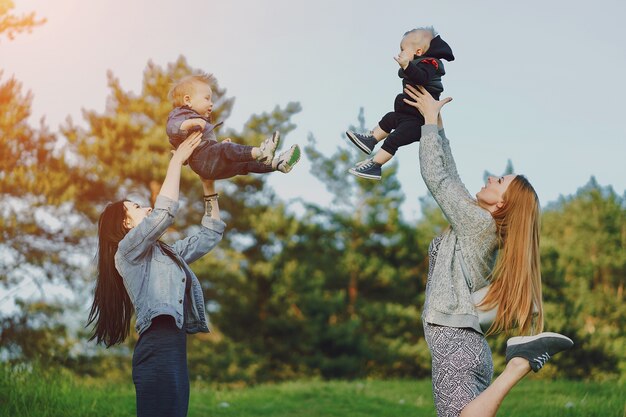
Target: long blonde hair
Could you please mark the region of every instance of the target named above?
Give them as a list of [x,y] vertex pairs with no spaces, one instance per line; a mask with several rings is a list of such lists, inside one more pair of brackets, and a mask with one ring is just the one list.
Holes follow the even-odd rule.
[[540,213],[539,199],[533,187],[523,175],[517,175],[509,185],[503,196],[504,205],[491,214],[496,222],[499,244],[499,249],[496,263],[491,275],[491,287],[479,308],[488,309],[498,306],[497,316],[487,334],[511,330],[518,327],[521,334],[538,333],[543,330],[543,314],[539,247]]

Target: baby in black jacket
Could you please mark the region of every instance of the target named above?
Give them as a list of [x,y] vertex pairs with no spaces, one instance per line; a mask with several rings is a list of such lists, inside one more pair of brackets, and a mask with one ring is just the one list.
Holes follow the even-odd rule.
[[[345,132],[349,139],[366,154],[370,155],[378,142],[384,140],[382,147],[374,157],[358,163],[348,171],[359,177],[379,180],[381,176],[382,166],[391,159],[399,147],[419,141],[421,134],[421,127],[424,123],[424,119],[417,109],[405,103],[403,99],[410,99],[406,94],[402,93],[396,97],[394,104],[394,111],[387,113],[370,133],[365,135],[350,131]],[[400,67],[398,75],[403,80],[403,90],[406,85],[423,86],[435,99],[439,99],[440,95],[443,91],[443,85],[441,79],[445,72],[442,60],[453,61],[454,57],[450,47],[431,27],[410,30],[404,34],[400,44],[400,53],[394,58]]]

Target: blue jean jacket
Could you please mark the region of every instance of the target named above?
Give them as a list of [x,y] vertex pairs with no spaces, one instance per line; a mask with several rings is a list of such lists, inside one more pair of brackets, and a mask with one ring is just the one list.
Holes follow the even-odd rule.
[[178,202],[164,196],[158,195],[153,211],[128,233],[120,242],[115,257],[115,266],[122,277],[125,287],[134,306],[136,315],[136,330],[140,336],[149,327],[153,318],[159,315],[171,315],[175,320],[178,328],[182,328],[184,320],[183,303],[187,276],[191,277],[191,304],[188,308],[186,327],[187,333],[209,332],[208,322],[201,285],[193,272],[188,265],[212,250],[221,240],[226,224],[220,220],[216,220],[204,215],[202,219],[202,226],[198,232],[173,244],[170,251],[177,258],[177,262],[163,250],[158,240],[161,236],[173,223],[178,207]]

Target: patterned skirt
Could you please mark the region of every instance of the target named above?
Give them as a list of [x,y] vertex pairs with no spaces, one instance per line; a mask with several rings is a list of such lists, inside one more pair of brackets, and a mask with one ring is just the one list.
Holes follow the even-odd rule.
[[493,375],[493,363],[490,349],[483,335],[469,328],[459,328],[442,326],[424,323],[424,333],[432,358],[432,381],[434,401],[438,417],[455,417],[459,416],[464,407],[489,386]]

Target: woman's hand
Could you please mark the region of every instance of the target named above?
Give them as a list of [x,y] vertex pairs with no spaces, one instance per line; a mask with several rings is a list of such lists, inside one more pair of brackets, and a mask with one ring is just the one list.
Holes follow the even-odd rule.
[[416,89],[408,84],[403,91],[415,101],[404,99],[404,102],[418,109],[425,119],[425,124],[437,124],[438,120],[438,116],[442,107],[453,99],[450,97],[446,98],[439,101],[435,100],[425,88],[421,86]]
[[179,146],[176,150],[172,152],[172,162],[180,162],[181,166],[191,155],[192,153],[199,144],[202,136],[202,132],[194,132],[187,137]]
[[189,135],[179,146],[176,150],[172,152],[172,157],[169,163],[166,176],[159,192],[159,194],[178,202],[181,169],[183,164],[191,155],[193,151],[200,144],[202,133],[200,132],[196,132]]

